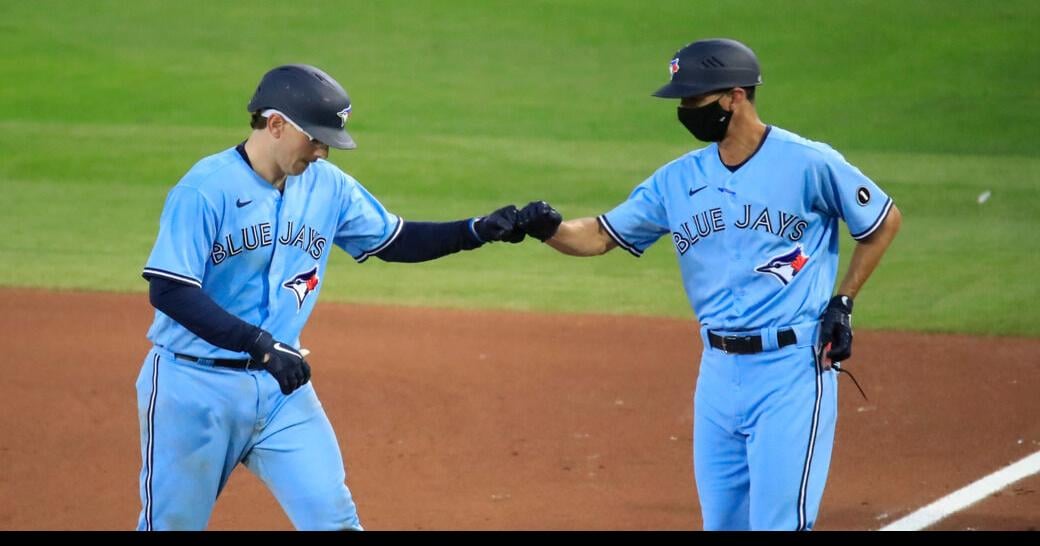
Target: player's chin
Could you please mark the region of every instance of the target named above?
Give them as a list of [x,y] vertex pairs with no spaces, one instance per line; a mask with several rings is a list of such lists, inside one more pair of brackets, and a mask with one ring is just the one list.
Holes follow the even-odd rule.
[[293,170],[288,174],[293,175],[299,175],[306,171],[306,169],[310,166],[310,162],[305,160],[301,160],[293,164]]

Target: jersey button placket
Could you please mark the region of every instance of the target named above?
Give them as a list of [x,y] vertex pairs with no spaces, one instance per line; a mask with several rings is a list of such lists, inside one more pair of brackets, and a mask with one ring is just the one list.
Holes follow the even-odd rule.
[[[274,193],[273,210],[273,222],[275,227],[271,258],[264,276],[264,305],[261,310],[263,320],[267,319],[275,308],[275,304],[280,281],[277,277],[272,280],[272,275],[278,275],[281,270],[279,259],[283,253],[279,252],[281,231],[286,223],[282,217],[284,194],[272,187]],[[288,191],[288,181],[286,181],[286,191]]]
[[[741,231],[734,226],[736,216],[741,208],[736,198],[735,185],[736,177],[734,173],[726,179],[720,189],[720,201],[725,229],[721,234],[723,243],[729,255],[728,265],[725,269],[726,273],[726,282],[728,286],[733,286],[734,279],[741,277],[732,264],[739,264],[742,258]],[[737,301],[739,298],[738,294],[739,290],[729,290],[730,295]],[[743,310],[739,310],[737,314],[743,314]]]

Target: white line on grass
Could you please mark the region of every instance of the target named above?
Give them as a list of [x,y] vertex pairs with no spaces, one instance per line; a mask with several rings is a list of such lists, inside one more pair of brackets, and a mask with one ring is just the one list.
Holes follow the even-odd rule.
[[1010,465],[936,501],[880,529],[882,531],[914,531],[926,528],[953,513],[958,512],[1013,483],[1040,471],[1040,450]]

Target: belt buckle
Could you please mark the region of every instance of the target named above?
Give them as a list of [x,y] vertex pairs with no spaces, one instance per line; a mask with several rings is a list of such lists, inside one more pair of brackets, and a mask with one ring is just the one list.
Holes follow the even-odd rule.
[[248,358],[245,365],[244,370],[248,371],[253,370],[257,370],[263,368],[251,358]]
[[722,350],[728,354],[731,353],[729,346],[729,344],[736,342],[740,339],[740,336],[732,335],[728,335],[724,336],[721,336],[721,345]]

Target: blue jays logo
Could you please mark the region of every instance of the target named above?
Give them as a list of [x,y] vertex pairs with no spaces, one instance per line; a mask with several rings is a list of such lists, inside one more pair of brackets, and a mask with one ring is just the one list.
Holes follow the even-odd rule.
[[771,259],[769,261],[755,269],[758,272],[774,276],[778,280],[784,285],[789,284],[792,280],[805,266],[809,259],[803,252],[801,246],[797,246],[796,248],[786,253]]
[[348,105],[346,108],[336,113],[341,120],[341,128],[345,126],[351,114],[352,105]]
[[288,289],[293,292],[297,299],[299,312],[308,294],[316,289],[320,281],[318,274],[318,266],[314,266],[311,270],[297,275],[281,285]]
[[675,58],[670,61],[669,70],[670,77],[674,77],[678,73],[679,69],[679,58]]

